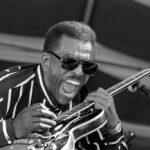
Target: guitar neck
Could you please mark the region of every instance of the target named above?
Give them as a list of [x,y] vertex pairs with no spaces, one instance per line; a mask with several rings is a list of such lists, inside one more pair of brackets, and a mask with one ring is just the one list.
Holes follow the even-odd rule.
[[[133,75],[126,79],[111,87],[106,90],[109,94],[113,96],[119,93],[125,89],[129,86],[135,83],[142,78],[149,75],[150,73],[150,69],[145,69]],[[92,101],[88,101],[90,102],[84,102],[77,105],[71,110],[66,111],[58,117],[60,120],[63,119],[70,117],[74,115],[76,115],[80,113],[82,111],[90,108],[96,103]]]
[[144,77],[150,74],[150,69],[145,69],[133,75],[126,79],[111,87],[106,90],[109,94],[113,96],[119,93],[125,89],[129,86],[132,85]]

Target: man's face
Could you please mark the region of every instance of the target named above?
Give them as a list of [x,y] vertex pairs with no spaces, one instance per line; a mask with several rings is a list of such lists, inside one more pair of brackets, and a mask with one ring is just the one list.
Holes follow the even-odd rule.
[[[87,81],[89,77],[88,75],[84,74],[82,69],[82,65],[78,65],[75,69],[71,70],[62,69],[60,60],[54,56],[55,55],[50,54],[50,64],[48,73],[46,77],[47,83],[48,88],[56,99],[59,104],[68,104],[77,94],[81,88]],[[85,42],[75,39],[71,38],[67,36],[63,36],[61,40],[60,41],[60,45],[54,53],[58,55],[59,57],[63,58],[64,56],[74,58],[80,60],[88,61],[92,61],[94,58],[94,51],[91,43],[89,42]]]

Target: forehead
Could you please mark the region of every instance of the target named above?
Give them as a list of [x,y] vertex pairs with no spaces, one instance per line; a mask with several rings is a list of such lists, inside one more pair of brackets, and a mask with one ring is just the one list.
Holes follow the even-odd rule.
[[94,50],[92,45],[91,42],[87,42],[72,38],[71,38],[67,36],[63,36],[60,42],[60,50],[59,52],[63,55],[69,55],[73,57],[85,60],[93,60],[94,58]]

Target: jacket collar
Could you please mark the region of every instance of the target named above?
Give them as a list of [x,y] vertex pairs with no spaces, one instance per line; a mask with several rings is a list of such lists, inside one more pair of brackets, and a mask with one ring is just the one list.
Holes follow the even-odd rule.
[[49,104],[55,108],[58,108],[59,106],[57,102],[52,95],[46,86],[44,79],[44,75],[43,72],[41,64],[40,66],[39,64],[37,68],[37,72],[39,83],[39,84],[44,94],[46,99],[49,103]]

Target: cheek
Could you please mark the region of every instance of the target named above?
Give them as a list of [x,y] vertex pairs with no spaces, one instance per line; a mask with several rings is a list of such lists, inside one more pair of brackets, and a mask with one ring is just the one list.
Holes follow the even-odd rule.
[[49,71],[52,75],[54,77],[59,75],[61,71],[61,66],[60,68],[59,64],[52,62],[50,67],[49,70]]
[[64,71],[61,67],[54,65],[56,66],[52,66],[50,71],[51,77],[50,78],[52,79],[50,79],[53,84],[54,87],[57,87],[58,86],[60,82],[62,77],[63,77]]
[[58,69],[55,67],[54,66],[51,70],[51,74],[50,72],[51,76],[51,79],[54,83],[59,79],[61,74],[59,69]]
[[60,67],[56,67],[53,72],[53,75],[61,78],[63,75],[65,71]]

